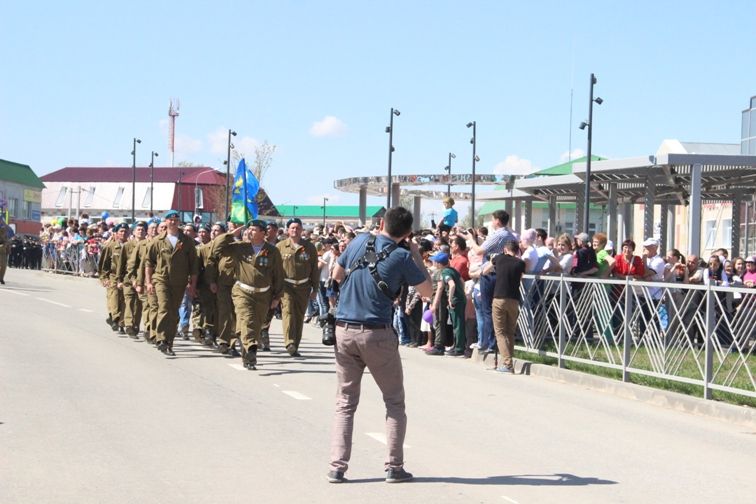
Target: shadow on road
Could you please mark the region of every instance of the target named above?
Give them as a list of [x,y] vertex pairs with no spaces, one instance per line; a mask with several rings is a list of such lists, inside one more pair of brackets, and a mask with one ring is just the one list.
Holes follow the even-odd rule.
[[606,480],[594,477],[580,477],[572,474],[560,473],[555,474],[539,475],[514,475],[492,476],[481,478],[439,477],[416,477],[413,482],[424,483],[444,483],[474,485],[541,486],[575,486],[604,485],[617,484],[618,482],[610,480]]

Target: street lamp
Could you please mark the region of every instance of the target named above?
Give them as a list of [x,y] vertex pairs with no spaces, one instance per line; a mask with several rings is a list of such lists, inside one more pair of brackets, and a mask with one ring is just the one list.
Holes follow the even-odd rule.
[[132,203],[131,222],[134,223],[135,221],[135,193],[136,171],[136,144],[141,142],[141,140],[134,137],[133,140],[133,148],[131,152],[132,158]]
[[387,210],[391,208],[392,178],[392,154],[395,149],[393,145],[393,124],[394,116],[399,116],[401,111],[391,108],[390,117],[390,125],[386,127],[385,131],[389,134],[389,142],[388,165],[387,195],[387,203],[386,208]]
[[476,121],[466,123],[466,128],[473,128],[473,136],[470,141],[473,147],[472,154],[472,183],[471,206],[471,221],[474,228],[475,220],[475,198],[476,176],[476,163],[480,160],[476,153],[477,140]]
[[[200,194],[198,190],[198,184],[200,176],[206,173],[215,172],[215,169],[209,169],[203,171],[199,173],[195,176],[194,199],[194,213],[196,216],[199,212],[199,200],[200,200],[199,196]],[[204,207],[204,201],[203,204]]]
[[326,203],[328,200],[327,196],[326,198],[325,196],[323,199],[323,227],[325,231],[326,221]]
[[588,233],[589,225],[590,191],[591,168],[592,146],[592,129],[593,123],[592,118],[594,102],[599,105],[603,104],[603,99],[599,97],[594,98],[594,85],[598,82],[593,72],[590,77],[590,87],[589,116],[588,121],[583,121],[579,126],[581,130],[588,128],[587,139],[587,157],[584,192],[584,213],[583,232]]
[[447,186],[447,197],[451,196],[450,195],[451,179],[451,166],[452,162],[451,160],[456,158],[456,155],[450,152],[449,155],[448,161],[448,165],[444,168],[446,170],[448,174],[448,180],[449,182]]
[[228,128],[227,156],[227,159],[225,163],[227,168],[226,173],[226,183],[225,200],[224,215],[224,219],[228,217],[230,208],[230,154],[231,150],[234,146],[231,142],[231,137],[238,134],[234,131]]
[[154,185],[154,158],[159,156],[158,152],[153,151],[151,152],[150,175],[150,208],[151,218],[154,211],[153,207]]

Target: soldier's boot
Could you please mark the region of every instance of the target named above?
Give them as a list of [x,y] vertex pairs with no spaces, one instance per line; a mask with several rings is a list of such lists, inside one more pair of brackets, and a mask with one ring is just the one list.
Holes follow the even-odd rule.
[[223,355],[227,355],[229,352],[229,347],[228,343],[224,342],[221,342],[218,346],[216,350],[219,353]]
[[256,356],[257,352],[257,345],[252,345],[249,349],[245,351],[243,358],[243,364],[246,369],[251,370],[256,370],[256,366],[257,360]]
[[204,337],[203,344],[209,348],[213,348],[215,345],[215,338],[210,330],[211,329],[206,329],[204,333]]
[[260,339],[262,344],[262,351],[266,351],[267,352],[271,350],[270,348],[270,344],[269,329],[265,328],[261,330],[261,335]]
[[132,338],[137,339],[138,337],[138,332],[135,328],[131,327],[127,327],[125,330],[127,335]]
[[163,340],[164,341],[160,341],[157,345],[157,348],[159,351],[167,356],[175,356],[175,354],[167,341]]

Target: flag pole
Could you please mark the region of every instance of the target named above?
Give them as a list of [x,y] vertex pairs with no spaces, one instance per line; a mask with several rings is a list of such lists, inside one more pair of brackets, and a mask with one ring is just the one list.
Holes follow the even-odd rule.
[[243,177],[243,185],[244,217],[244,221],[241,225],[246,225],[248,218],[247,195],[247,172],[246,161],[242,157],[242,162],[244,162]]

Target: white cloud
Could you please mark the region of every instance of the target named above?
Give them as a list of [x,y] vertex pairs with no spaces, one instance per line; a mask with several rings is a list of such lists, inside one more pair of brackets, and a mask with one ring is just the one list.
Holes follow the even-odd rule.
[[187,135],[177,134],[175,137],[175,143],[174,148],[177,156],[181,156],[185,157],[190,156],[199,152],[203,149],[203,144],[202,140],[193,138]]
[[[225,156],[227,152],[228,134],[228,130],[223,128],[222,128],[208,134],[207,137],[209,144],[210,150],[213,154]],[[233,143],[233,137],[232,140]]]
[[566,162],[585,156],[585,152],[579,148],[575,148],[570,154],[570,151],[566,151],[560,155],[560,162]]
[[327,198],[326,206],[331,205],[335,205],[342,204],[342,196],[338,194],[329,194],[331,193],[314,196],[310,196],[306,198],[306,202],[311,205],[323,205],[323,198]]
[[[222,128],[207,134],[210,150],[213,154],[222,156],[224,159],[227,155],[228,143],[228,129]],[[241,156],[249,160],[254,157],[255,148],[261,143],[257,139],[247,136],[231,136],[231,142],[235,150]]]
[[325,116],[322,120],[314,122],[309,131],[310,135],[317,137],[334,137],[341,136],[347,132],[347,125],[341,120],[334,116]]
[[530,160],[524,159],[516,155],[508,155],[504,161],[497,163],[493,170],[494,174],[517,175],[526,175],[538,170],[538,168],[534,166]]
[[241,156],[246,158],[248,160],[254,160],[255,150],[260,143],[257,139],[250,137],[235,137],[238,139],[232,141],[235,147],[235,150],[239,152]]

